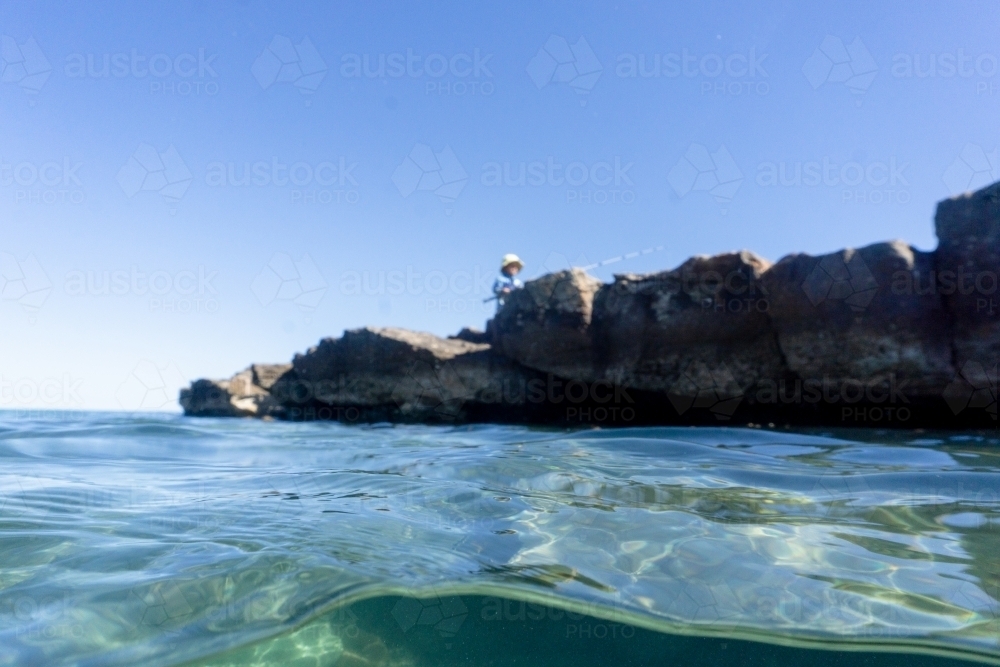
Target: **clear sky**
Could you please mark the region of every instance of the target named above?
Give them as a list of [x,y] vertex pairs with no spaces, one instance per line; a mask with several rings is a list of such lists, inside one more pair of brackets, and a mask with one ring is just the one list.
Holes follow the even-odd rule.
[[935,201],[1000,178],[1000,41],[1000,5],[995,2],[563,2],[303,2],[213,1],[161,3],[1,2],[0,14],[0,407],[19,409],[173,409],[178,387],[196,377],[225,377],[251,362],[283,362],[325,337],[362,325],[396,325],[445,335],[467,325],[482,327],[494,306],[483,303],[502,253],[520,253],[528,277],[565,266],[599,264],[591,273],[608,281],[614,272],[647,272],[674,267],[691,255],[748,248],[774,261],[791,252],[821,253],[897,237],[932,250]]

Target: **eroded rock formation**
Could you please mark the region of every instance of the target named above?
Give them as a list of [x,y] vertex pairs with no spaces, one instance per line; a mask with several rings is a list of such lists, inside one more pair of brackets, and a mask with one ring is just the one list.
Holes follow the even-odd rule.
[[254,365],[225,381],[198,380],[180,394],[186,414],[356,421],[455,422],[485,421],[603,425],[772,422],[845,426],[956,427],[996,425],[997,362],[1000,358],[1000,304],[995,302],[1000,261],[1000,183],[985,189],[939,203],[936,219],[939,249],[925,253],[897,240],[818,256],[792,254],[774,264],[748,251],[693,257],[675,269],[647,275],[622,274],[606,285],[577,268],[542,276],[512,295],[483,332],[467,329],[450,338],[393,328],[353,330],[321,342],[286,365]]

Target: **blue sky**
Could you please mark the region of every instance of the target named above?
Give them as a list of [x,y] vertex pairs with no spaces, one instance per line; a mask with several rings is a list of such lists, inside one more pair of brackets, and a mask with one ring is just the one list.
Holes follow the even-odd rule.
[[482,327],[493,306],[482,304],[502,253],[520,253],[529,277],[569,265],[591,265],[596,276],[672,268],[689,256],[747,248],[774,260],[792,252],[820,253],[899,237],[932,250],[935,201],[1000,177],[1000,82],[997,3],[847,2],[822,7],[791,2],[709,3],[693,8],[676,3],[419,3],[268,3],[253,0],[148,5],[41,2],[0,4],[2,56],[0,159],[0,409],[176,409],[176,389],[190,378],[227,376],[253,361],[286,361],[323,337],[363,325],[395,325],[447,334],[467,325]]

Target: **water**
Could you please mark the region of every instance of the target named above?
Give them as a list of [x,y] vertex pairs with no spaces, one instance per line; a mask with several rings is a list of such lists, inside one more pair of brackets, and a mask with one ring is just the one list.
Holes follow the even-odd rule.
[[809,432],[698,428],[560,431],[510,427],[347,426],[84,413],[59,420],[0,413],[0,665],[254,665],[371,667],[385,665],[747,665],[959,665],[958,659],[1000,664],[1000,440],[993,435],[863,431]]

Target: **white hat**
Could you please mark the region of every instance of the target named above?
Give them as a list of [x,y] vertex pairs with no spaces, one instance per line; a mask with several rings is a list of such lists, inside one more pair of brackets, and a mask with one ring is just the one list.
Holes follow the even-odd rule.
[[501,270],[507,267],[515,264],[522,268],[523,268],[524,264],[517,255],[512,253],[509,253],[504,255],[501,261]]

